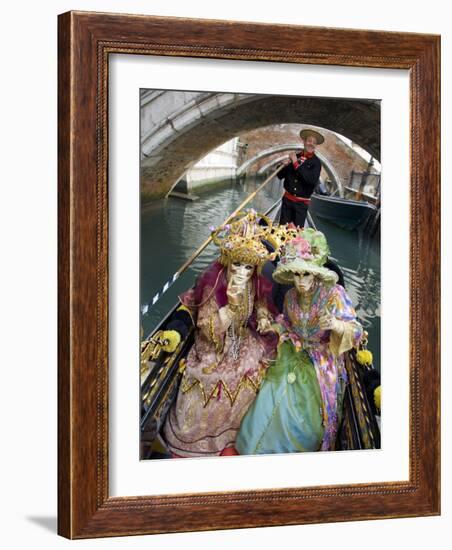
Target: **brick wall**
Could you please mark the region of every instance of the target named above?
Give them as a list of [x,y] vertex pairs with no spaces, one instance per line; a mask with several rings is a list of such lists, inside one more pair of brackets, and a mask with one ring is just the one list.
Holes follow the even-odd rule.
[[[318,147],[318,151],[329,161],[337,173],[343,185],[348,184],[351,170],[361,172],[367,168],[367,163],[360,155],[341,140],[334,133],[322,128],[317,128],[325,138],[325,142]],[[243,156],[243,162],[253,157],[261,151],[279,144],[301,142],[299,135],[300,131],[308,126],[296,124],[283,124],[269,126],[240,134],[240,142],[248,145]],[[279,158],[286,153],[279,152],[260,160],[251,166],[248,172],[253,174],[273,159]],[[323,172],[322,177],[327,176]]]

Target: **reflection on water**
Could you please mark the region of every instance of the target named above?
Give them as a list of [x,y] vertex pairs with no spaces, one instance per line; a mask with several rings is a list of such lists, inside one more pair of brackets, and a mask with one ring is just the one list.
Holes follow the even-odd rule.
[[[141,258],[141,304],[149,303],[178,269],[210,235],[209,227],[220,225],[261,182],[249,178],[243,183],[226,183],[200,195],[198,200],[192,202],[176,198],[167,198],[154,202],[143,209],[141,219],[141,240],[140,244]],[[356,308],[359,319],[369,333],[369,347],[374,355],[375,365],[379,370],[380,364],[379,344],[380,340],[380,253],[378,243],[352,232],[341,229],[323,220],[315,219],[316,226],[326,234],[333,258],[338,262],[344,273],[347,290]],[[217,257],[218,251],[216,245],[210,244],[183,275],[166,292],[141,320],[145,336],[153,329],[175,304],[180,293],[192,286],[196,277]],[[266,211],[281,195],[281,183],[275,179],[265,187],[246,208],[252,207],[260,212]]]
[[375,368],[380,369],[380,293],[381,289],[380,266],[380,252],[379,239],[370,239],[356,231],[347,231],[325,220],[314,217],[314,221],[318,229],[326,234],[332,258],[337,261],[343,272],[347,291],[355,307],[358,318],[365,329],[369,334],[369,341],[368,348],[373,352]]

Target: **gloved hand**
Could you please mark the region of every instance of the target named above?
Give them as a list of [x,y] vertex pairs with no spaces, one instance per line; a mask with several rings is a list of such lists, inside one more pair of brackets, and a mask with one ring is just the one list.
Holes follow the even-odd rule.
[[265,316],[264,316],[260,318],[259,319],[257,323],[257,331],[260,333],[264,333],[268,332],[272,330],[272,324],[269,318]]
[[324,330],[331,330],[339,334],[343,333],[345,328],[344,326],[344,322],[337,319],[331,315],[327,314],[320,317],[319,322],[319,327]]

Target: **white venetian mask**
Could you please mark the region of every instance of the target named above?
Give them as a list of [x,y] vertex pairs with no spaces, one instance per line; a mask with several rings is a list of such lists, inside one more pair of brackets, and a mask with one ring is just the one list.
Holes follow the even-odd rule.
[[228,265],[227,278],[229,283],[232,279],[235,284],[239,285],[243,285],[247,283],[252,277],[254,272],[255,266],[251,264],[245,264],[238,262],[233,262]]
[[312,273],[305,272],[307,273],[294,274],[294,284],[296,288],[298,293],[302,294],[308,292],[313,289],[315,278]]

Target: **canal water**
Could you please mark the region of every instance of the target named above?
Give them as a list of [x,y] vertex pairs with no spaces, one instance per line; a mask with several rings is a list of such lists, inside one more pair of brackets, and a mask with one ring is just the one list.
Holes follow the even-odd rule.
[[[141,214],[140,253],[141,261],[140,300],[142,305],[150,303],[155,295],[161,292],[162,288],[178,269],[210,235],[210,226],[219,226],[262,181],[248,178],[244,181],[226,182],[209,191],[198,194],[198,200],[192,201],[170,197],[156,201],[143,207]],[[369,239],[355,231],[346,231],[324,220],[313,218],[317,228],[325,233],[330,247],[332,257],[338,262],[344,273],[346,287],[355,307],[360,321],[369,333],[369,348],[373,352],[375,367],[380,370],[380,253],[378,241]],[[141,318],[144,335],[148,335],[175,305],[178,295],[192,286],[196,278],[218,255],[218,248],[211,243],[181,276]],[[246,207],[265,212],[282,194],[280,182],[276,179],[266,186]]]

